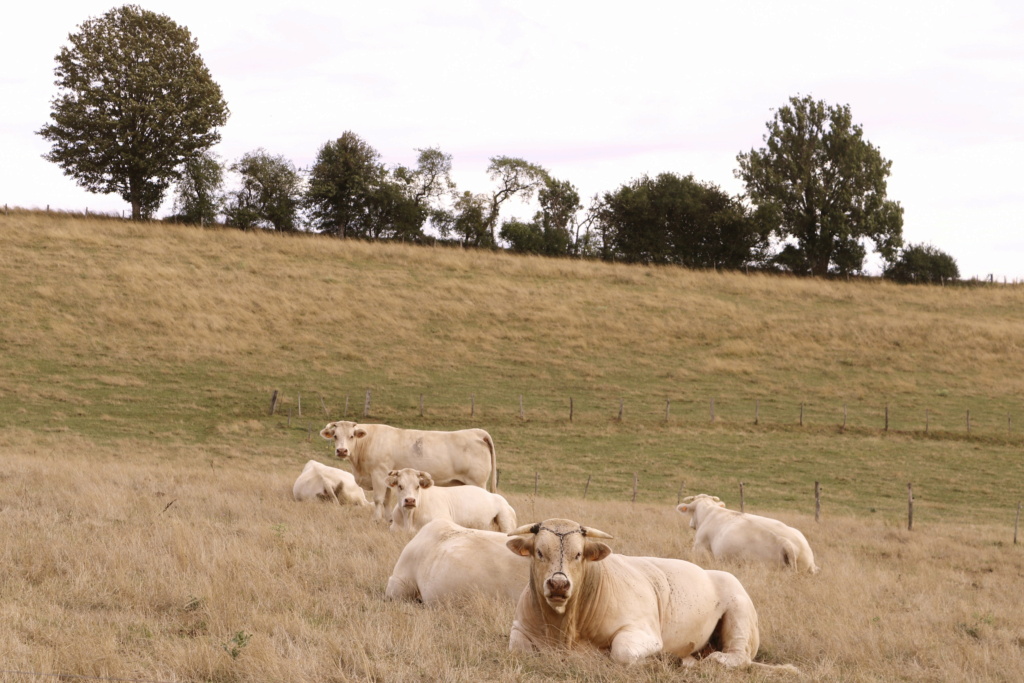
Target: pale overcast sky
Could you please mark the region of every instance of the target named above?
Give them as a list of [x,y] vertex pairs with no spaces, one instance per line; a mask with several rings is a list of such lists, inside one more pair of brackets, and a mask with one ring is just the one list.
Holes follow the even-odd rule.
[[[893,165],[887,193],[905,208],[905,241],[931,244],[955,256],[963,276],[1024,279],[1024,4],[1019,0],[830,2],[822,0],[615,3],[577,0],[316,2],[311,0],[234,3],[141,0],[138,4],[188,26],[232,113],[215,150],[228,163],[259,146],[308,168],[321,145],[350,129],[379,151],[385,164],[414,164],[417,148],[437,147],[452,155],[459,190],[489,192],[488,158],[501,155],[522,157],[575,184],[585,200],[647,174],[674,172],[717,184],[732,195],[743,190],[733,174],[738,153],[762,146],[766,121],[795,94],[851,106],[854,122]],[[120,211],[129,208],[119,197],[89,194],[41,157],[49,148],[35,133],[49,118],[55,54],[86,18],[102,15],[118,3],[78,0],[17,4],[6,9],[0,59],[0,203],[26,207]],[[531,208],[519,207],[505,217],[530,218]]]

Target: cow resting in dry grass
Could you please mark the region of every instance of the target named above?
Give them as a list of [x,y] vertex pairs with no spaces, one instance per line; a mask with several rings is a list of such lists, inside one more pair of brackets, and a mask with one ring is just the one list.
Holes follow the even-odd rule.
[[424,526],[403,549],[389,578],[385,593],[387,599],[419,600],[426,604],[461,599],[477,594],[507,600],[511,603],[518,598],[528,580],[529,559],[510,555],[505,545],[509,537],[504,533],[465,528],[447,520],[437,519]]
[[609,651],[614,662],[631,663],[661,652],[678,655],[687,666],[696,664],[699,657],[731,667],[756,666],[796,670],[790,666],[777,667],[752,662],[759,646],[758,617],[751,599],[737,579],[728,572],[705,570],[685,560],[614,555],[609,546],[595,539],[612,538],[608,534],[565,519],[550,519],[540,523],[520,527],[511,533],[507,546],[514,553],[531,559],[529,584],[520,596],[508,644],[513,651],[529,651],[548,647],[586,645]]
[[503,496],[475,486],[434,487],[430,473],[409,468],[390,471],[384,483],[396,493],[397,502],[392,512],[391,529],[415,532],[434,519],[446,519],[468,528],[498,531],[507,533],[516,527],[516,513]]
[[757,561],[778,564],[814,574],[820,570],[815,563],[813,553],[804,535],[798,530],[773,519],[726,509],[724,503],[716,496],[701,494],[685,498],[676,508],[680,513],[690,516],[690,527],[695,530],[694,549],[710,552],[716,559],[731,559]]
[[343,504],[349,504],[368,507],[372,505],[367,499],[362,488],[358,486],[353,475],[341,469],[327,466],[315,460],[309,460],[293,485],[293,497],[297,502],[315,499]]
[[391,508],[389,488],[384,484],[389,471],[410,467],[430,473],[436,484],[444,486],[463,484],[478,486],[492,491],[496,489],[496,459],[493,440],[487,432],[481,429],[471,429],[456,431],[428,431],[400,429],[381,424],[361,424],[347,421],[329,422],[320,433],[322,437],[334,441],[336,457],[350,460],[357,481],[361,486],[372,491],[375,519],[387,519]]

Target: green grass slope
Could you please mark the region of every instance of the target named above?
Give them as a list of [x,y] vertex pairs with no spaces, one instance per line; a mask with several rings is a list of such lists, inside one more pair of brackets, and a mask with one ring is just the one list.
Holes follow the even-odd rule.
[[[472,251],[29,214],[0,217],[0,453],[32,433],[59,448],[115,450],[129,457],[133,448],[162,448],[172,458],[239,458],[297,471],[309,456],[329,461],[328,445],[316,433],[327,419],[362,418],[366,391],[370,391],[370,420],[414,428],[484,427],[495,436],[504,491],[629,501],[637,476],[637,501],[673,505],[679,493],[712,492],[736,507],[741,480],[748,508],[811,510],[813,481],[822,481],[825,513],[904,516],[908,482],[914,482],[916,524],[936,519],[1011,522],[1024,489],[1024,287],[902,287],[883,282],[842,282],[545,259]],[[281,392],[277,414],[267,415],[273,390]]]

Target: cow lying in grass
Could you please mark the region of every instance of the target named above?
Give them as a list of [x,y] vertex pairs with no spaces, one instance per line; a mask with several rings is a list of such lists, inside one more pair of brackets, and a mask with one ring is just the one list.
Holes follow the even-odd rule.
[[465,598],[475,593],[515,602],[528,582],[529,562],[526,558],[510,556],[505,544],[509,538],[505,533],[465,528],[445,519],[437,519],[425,525],[403,549],[389,579],[385,593],[387,599],[419,600],[426,604]]
[[609,539],[610,535],[565,519],[551,519],[516,529],[507,544],[512,553],[531,558],[529,584],[520,596],[508,644],[513,651],[526,651],[555,646],[570,647],[583,643],[609,652],[613,660],[628,664],[663,651],[681,657],[685,665],[695,665],[700,657],[730,667],[758,665],[751,662],[759,647],[758,617],[752,601],[739,581],[728,572],[705,570],[685,560],[614,555],[608,545],[595,539]]
[[447,519],[468,528],[508,532],[516,527],[516,513],[504,497],[475,486],[435,487],[432,476],[426,472],[409,468],[389,472],[385,483],[397,495],[397,502],[392,512],[391,530],[399,529],[415,532],[434,519]]
[[362,488],[358,486],[353,475],[346,471],[324,465],[318,461],[309,460],[293,485],[293,498],[297,501],[317,499],[330,502],[368,507],[373,505],[367,499]]
[[726,509],[724,504],[718,497],[705,494],[687,497],[676,509],[681,513],[690,516],[690,526],[695,530],[694,549],[710,552],[716,559],[732,559],[768,562],[791,567],[796,570],[818,573],[819,569],[815,563],[813,553],[804,535],[799,531],[777,520]]

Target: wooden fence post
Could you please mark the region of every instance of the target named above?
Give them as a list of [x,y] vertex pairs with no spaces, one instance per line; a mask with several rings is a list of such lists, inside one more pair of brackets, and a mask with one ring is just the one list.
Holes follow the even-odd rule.
[[847,427],[848,410],[846,402],[843,406],[843,422],[842,429],[845,431]]
[[539,481],[539,472],[535,471],[535,483],[534,496],[536,497],[538,493]]
[[1018,542],[1018,531],[1019,523],[1021,508],[1021,501],[1019,501],[1017,508],[1014,529],[1013,542],[1015,546]]
[[637,494],[638,482],[637,475],[634,471],[633,481],[633,485],[632,502],[635,503]]
[[815,506],[815,522],[820,522],[820,482],[816,480],[814,484]]
[[800,412],[799,425],[802,427],[804,423],[804,404],[805,403],[801,402],[800,407]]
[[329,419],[329,414],[327,409],[323,398],[322,395],[318,394],[319,399],[321,403],[325,416],[326,419]]
[[710,422],[714,423],[715,419],[715,412],[714,399],[713,397],[710,401]]
[[591,480],[591,474],[588,474],[588,476],[583,495],[583,498],[585,501],[588,491]]
[[278,400],[278,390],[274,390],[271,398],[269,410],[269,415],[274,415],[276,408]]
[[756,399],[755,404],[755,415],[754,424],[757,425],[759,424],[759,399]]
[[744,500],[744,483],[741,481],[739,485],[740,497],[740,512],[743,513],[745,505]]
[[471,417],[475,417],[475,394],[471,394]]
[[885,406],[885,432],[889,431],[889,407],[887,403]]
[[289,429],[291,425],[292,415],[292,408],[290,405],[289,408],[288,418],[287,425]]
[[525,419],[524,413],[523,402],[523,397],[521,393],[519,396],[519,417],[521,421]]
[[345,404],[344,408],[343,417],[347,417],[347,415],[349,407],[349,396],[350,395],[346,394],[345,399]]
[[574,398],[570,397],[570,406],[569,421],[573,423],[574,406],[573,399]]
[[929,433],[930,414],[928,409],[925,410],[926,415],[925,434]]
[[665,421],[667,424],[669,420],[670,408],[670,400],[668,399],[666,400],[665,413]]
[[301,406],[301,393],[297,393],[297,417],[301,419],[302,415]]
[[969,408],[966,412],[966,424],[967,434],[969,435],[971,432],[971,421],[970,412]]
[[422,417],[424,416],[424,404],[423,395],[422,392],[419,396],[419,416]]
[[912,483],[908,483],[907,487],[908,491],[908,531],[912,531],[913,521],[913,506],[914,500],[912,490]]
[[683,480],[680,485],[679,489],[677,492],[677,507],[681,502],[682,495],[685,488],[685,480]]
[[501,471],[499,467],[497,470],[496,468],[495,479],[495,493],[500,487],[500,473]]
[[620,403],[617,421],[622,422],[623,418],[624,408],[624,401],[621,397],[620,399]]
[[307,442],[311,442],[312,425],[308,423],[307,430]]

